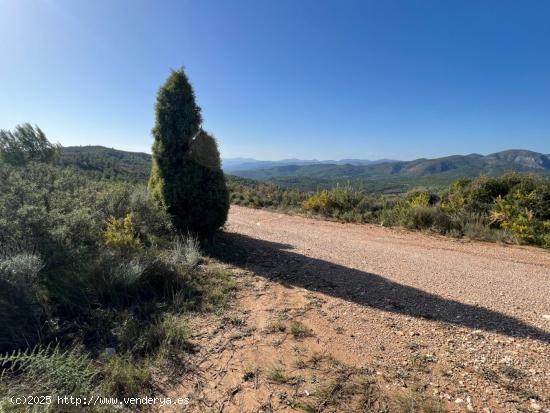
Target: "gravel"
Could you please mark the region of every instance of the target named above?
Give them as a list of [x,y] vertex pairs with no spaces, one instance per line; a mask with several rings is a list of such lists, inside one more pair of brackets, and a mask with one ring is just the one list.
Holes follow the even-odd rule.
[[[484,411],[496,412],[537,411],[550,412],[550,252],[538,248],[475,242],[370,225],[345,224],[232,206],[224,237],[248,250],[246,268],[271,282],[317,295],[325,300],[314,319],[308,319],[316,330],[325,328],[327,337],[324,342],[322,330],[316,333],[328,350],[343,354],[353,362],[367,360],[380,368],[381,373],[398,384],[406,385],[403,371],[414,371],[417,378],[434,394],[456,406],[457,411]],[[394,377],[387,372],[396,372]]]

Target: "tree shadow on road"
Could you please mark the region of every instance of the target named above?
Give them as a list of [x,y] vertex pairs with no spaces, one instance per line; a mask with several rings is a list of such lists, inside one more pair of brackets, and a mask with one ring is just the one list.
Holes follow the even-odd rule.
[[262,240],[231,232],[223,232],[218,235],[216,240],[209,248],[210,255],[219,260],[253,272],[261,276],[288,286],[300,287],[387,312],[403,314],[408,316],[439,321],[481,330],[490,331],[513,337],[527,337],[550,344],[550,333],[509,316],[480,306],[467,304],[435,295],[413,287],[397,283],[378,275],[313,258],[294,252],[291,245]]

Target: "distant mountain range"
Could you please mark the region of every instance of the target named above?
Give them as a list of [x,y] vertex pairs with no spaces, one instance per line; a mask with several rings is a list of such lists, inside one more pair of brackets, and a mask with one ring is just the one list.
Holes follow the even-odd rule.
[[[495,176],[510,171],[535,173],[550,176],[550,159],[548,155],[526,150],[508,150],[483,156],[479,154],[457,155],[431,159],[419,159],[411,161],[346,159],[337,161],[325,161],[290,159],[278,161],[262,161],[246,158],[232,158],[222,160],[224,171],[228,174],[259,181],[269,181],[282,185],[306,190],[333,186],[337,183],[351,183],[375,192],[402,192],[419,185],[430,186],[447,185],[457,179],[464,177],[475,177],[483,174]],[[145,181],[150,175],[151,155],[144,153],[129,152],[98,146],[64,147],[61,162],[65,166],[70,165],[93,174],[105,177]]]
[[328,161],[300,161],[301,163],[286,160],[267,167],[262,167],[261,161],[256,163],[249,161],[240,163],[241,169],[235,169],[237,164],[231,164],[231,173],[238,176],[251,179],[262,180],[284,177],[299,177],[336,180],[355,180],[363,178],[385,178],[394,176],[405,177],[423,177],[436,175],[453,177],[473,177],[481,174],[496,175],[509,171],[543,173],[550,173],[550,160],[547,155],[526,150],[508,150],[484,156],[479,154],[457,155],[432,159],[420,159],[409,161],[382,160],[378,161],[356,160]]
[[343,165],[347,164],[354,165],[371,165],[389,162],[397,162],[396,160],[386,159],[375,160],[353,159],[331,160],[315,160],[287,159],[275,161],[258,160],[250,158],[225,158],[222,161],[224,171],[230,173],[234,171],[238,171],[276,167],[295,165],[307,165],[326,164]]

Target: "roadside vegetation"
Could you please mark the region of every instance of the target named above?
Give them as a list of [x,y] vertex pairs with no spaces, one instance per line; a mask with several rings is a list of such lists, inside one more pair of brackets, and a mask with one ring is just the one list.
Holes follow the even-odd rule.
[[[166,158],[175,155],[155,151],[156,166],[153,171],[150,189],[143,183],[106,179],[59,163],[60,147],[50,142],[39,128],[25,123],[12,132],[0,130],[0,411],[77,411],[77,405],[57,405],[56,397],[143,397],[157,394],[155,378],[167,374],[162,371],[183,363],[190,350],[188,320],[198,313],[223,310],[235,286],[230,274],[219,264],[202,256],[201,246],[226,219],[228,200],[215,141],[203,131],[195,137],[191,146],[188,141],[179,144],[189,149],[179,154],[188,161],[172,163],[170,173],[157,165],[171,165]],[[170,98],[180,103],[176,111],[163,114],[162,101],[157,105],[156,150],[168,136],[177,147],[178,128],[189,129],[188,107],[192,106],[200,113],[189,83],[169,90]],[[178,195],[193,200],[175,210],[170,192],[179,188]],[[11,396],[37,396],[32,406],[28,403],[17,405],[9,401]],[[173,72],[168,82],[179,81],[188,82],[182,71]],[[113,406],[86,407],[88,411],[112,411]],[[191,120],[199,133],[201,118]],[[159,102],[167,94],[164,87],[159,93]],[[40,396],[51,396],[51,405]]]
[[[92,180],[78,173],[46,164],[29,163],[24,168],[0,165],[0,340],[0,364],[3,370],[0,393],[8,396],[18,394],[64,396],[101,395],[113,397],[150,395],[154,393],[153,375],[170,357],[184,357],[188,348],[187,320],[193,313],[223,308],[234,286],[228,273],[201,256],[197,238],[179,235],[174,229],[167,214],[153,199],[145,186]],[[6,402],[1,408],[8,410],[16,407]],[[57,405],[51,411],[60,411]]]
[[397,226],[417,230],[424,230],[446,235],[487,241],[528,244],[550,248],[550,179],[535,175],[510,173],[497,177],[484,177],[458,180],[450,186],[437,191],[418,188],[401,195],[373,195],[351,186],[336,186],[329,190],[310,192],[284,188],[272,184],[256,182],[240,178],[228,179],[231,203],[256,208],[268,208],[301,213],[313,216],[347,222],[372,223],[387,226]]

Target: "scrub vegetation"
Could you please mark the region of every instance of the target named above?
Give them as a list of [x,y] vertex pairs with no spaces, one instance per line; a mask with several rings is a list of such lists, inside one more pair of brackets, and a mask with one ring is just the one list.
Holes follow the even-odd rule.
[[236,178],[229,180],[232,203],[256,208],[270,208],[303,213],[313,216],[347,222],[372,223],[388,226],[399,226],[416,230],[425,230],[456,237],[465,237],[479,240],[529,244],[550,248],[550,179],[536,175],[516,173],[510,173],[495,177],[467,178],[455,181],[452,185],[438,189],[417,188],[401,195],[374,195],[352,186],[338,186],[313,192],[284,188],[271,184]]
[[[9,396],[69,396],[138,397],[156,394],[154,375],[171,360],[186,358],[190,349],[188,320],[196,314],[223,309],[235,287],[234,281],[222,265],[202,256],[201,243],[225,222],[228,204],[224,178],[219,166],[219,155],[214,139],[200,128],[200,112],[184,73],[177,70],[158,95],[153,171],[149,188],[142,182],[114,179],[69,166],[60,161],[60,147],[50,142],[39,128],[26,124],[0,134],[0,395],[0,411],[29,411],[29,404],[15,405],[9,401]],[[55,403],[36,406],[36,411],[75,411],[75,405],[62,406]],[[183,103],[166,112],[164,104]],[[189,107],[194,107],[195,117],[189,117]],[[87,410],[103,410],[96,406]]]

